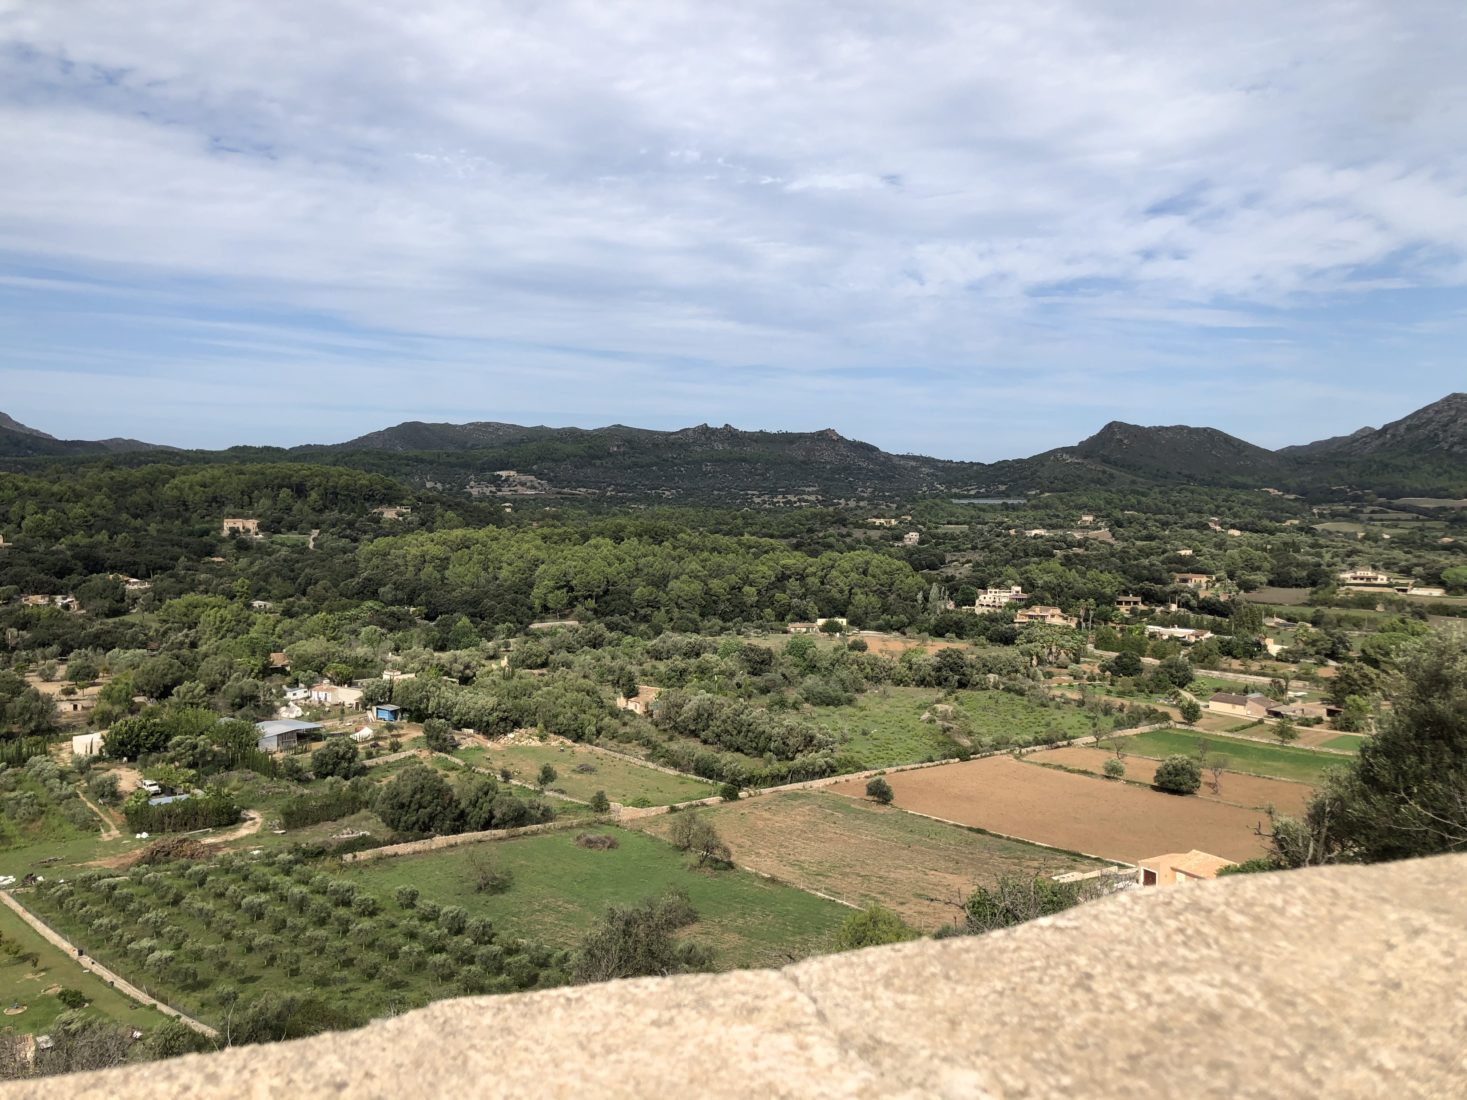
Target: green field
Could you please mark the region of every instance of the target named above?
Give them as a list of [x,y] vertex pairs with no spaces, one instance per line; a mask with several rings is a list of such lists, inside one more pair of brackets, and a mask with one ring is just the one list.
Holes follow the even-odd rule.
[[1320,747],[1354,753],[1358,753],[1361,747],[1367,738],[1361,735],[1349,734],[1341,734],[1321,742]]
[[[576,846],[571,830],[350,865],[344,873],[370,891],[387,899],[400,883],[418,886],[424,898],[465,907],[471,914],[488,916],[503,933],[533,937],[554,947],[572,947],[609,904],[629,904],[676,888],[686,891],[701,918],[686,934],[716,948],[719,968],[777,965],[831,948],[833,933],[850,910],[795,888],[739,870],[704,871],[691,868],[689,857],[659,839],[627,830],[605,827],[588,831],[615,835],[620,847],[600,852]],[[475,863],[487,857],[514,876],[511,888],[500,894],[475,893],[472,879]]]
[[35,966],[18,956],[0,955],[0,1007],[24,1006],[24,1011],[4,1018],[3,1026],[22,1034],[41,1034],[47,1031],[57,1016],[66,1010],[54,993],[45,992],[56,986],[77,990],[87,998],[89,1011],[143,1030],[148,1030],[164,1019],[156,1010],[139,1005],[81,967],[78,963],[44,939],[8,908],[0,906],[0,938],[19,947],[21,955],[33,953],[39,958]]
[[454,754],[469,763],[497,772],[503,767],[509,767],[518,781],[534,783],[542,764],[550,763],[559,775],[549,789],[579,801],[588,801],[597,790],[604,791],[611,801],[628,805],[656,806],[690,801],[714,796],[718,790],[710,783],[692,776],[674,775],[582,746],[565,743],[519,744],[491,749],[474,746],[461,748]]
[[954,707],[953,719],[972,749],[1031,744],[1050,731],[1063,736],[1082,736],[1096,731],[1098,719],[1073,705],[1058,703],[1046,706],[1003,691],[962,691],[949,698],[938,689],[891,687],[864,693],[848,706],[815,708],[804,715],[837,735],[841,750],[858,757],[868,769],[952,757],[964,746],[939,728],[935,722],[921,722],[922,715],[934,706],[946,702]]
[[1179,730],[1157,730],[1126,736],[1121,743],[1125,751],[1161,759],[1172,754],[1196,755],[1199,740],[1208,741],[1210,754],[1228,756],[1232,770],[1317,785],[1326,768],[1342,766],[1342,758],[1305,748],[1275,745],[1217,734],[1202,734]]

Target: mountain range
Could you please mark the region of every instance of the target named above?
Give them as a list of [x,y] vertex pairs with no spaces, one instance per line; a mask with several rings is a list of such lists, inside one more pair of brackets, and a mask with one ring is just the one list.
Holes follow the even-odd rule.
[[236,448],[220,452],[182,452],[129,439],[61,440],[0,414],[0,459],[23,460],[117,456],[131,462],[148,461],[150,452],[169,450],[168,461],[294,460],[354,466],[424,484],[479,493],[563,491],[595,494],[823,500],[949,492],[978,494],[1155,484],[1274,487],[1302,491],[1337,486],[1426,495],[1467,493],[1467,393],[1454,393],[1383,427],[1271,451],[1210,427],[1142,426],[1114,421],[1080,443],[1020,459],[983,464],[892,454],[829,429],[807,433],[750,431],[704,425],[668,432],[614,425],[597,429],[530,427],[496,422],[446,423],[407,422],[341,443],[290,448]]

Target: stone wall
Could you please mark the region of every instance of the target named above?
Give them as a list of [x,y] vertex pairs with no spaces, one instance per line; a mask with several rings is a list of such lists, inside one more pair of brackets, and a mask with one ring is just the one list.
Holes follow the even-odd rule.
[[1467,997],[1461,992],[1467,959],[1467,854],[1368,868],[1337,868],[1235,877],[1200,886],[1132,891],[1050,918],[981,938],[918,942],[805,961],[782,970],[640,980],[511,996],[445,1002],[353,1032],[7,1087],[0,1097],[234,1100],[273,1097],[597,1097],[1126,1097],[1439,1097],[1467,1095]]

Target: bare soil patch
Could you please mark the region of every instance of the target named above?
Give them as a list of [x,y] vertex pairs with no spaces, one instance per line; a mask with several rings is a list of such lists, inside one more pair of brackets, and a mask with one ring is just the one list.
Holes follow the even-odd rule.
[[[1220,777],[1219,792],[1214,795],[1210,788],[1211,772],[1204,772],[1204,784],[1196,797],[1260,809],[1272,804],[1281,812],[1294,816],[1301,815],[1313,789],[1305,784],[1229,771],[1224,771]],[[1056,764],[1101,775],[1105,761],[1116,758],[1112,752],[1086,747],[1065,747],[1025,756],[1025,762],[1033,764]],[[1126,768],[1125,779],[1150,784],[1160,760],[1128,753],[1121,759]]]
[[898,657],[907,651],[915,649],[931,653],[947,648],[967,648],[967,643],[942,640],[923,641],[902,637],[898,635],[873,635],[865,633],[858,635],[867,644],[868,652],[881,656]]
[[[1099,778],[1035,766],[1005,755],[888,775],[898,807],[1062,848],[1130,862],[1165,853],[1200,849],[1238,862],[1265,853],[1264,843],[1252,830],[1265,819],[1260,811],[1191,796],[1176,796]],[[852,781],[831,786],[828,790],[858,798],[864,795],[864,782]]]

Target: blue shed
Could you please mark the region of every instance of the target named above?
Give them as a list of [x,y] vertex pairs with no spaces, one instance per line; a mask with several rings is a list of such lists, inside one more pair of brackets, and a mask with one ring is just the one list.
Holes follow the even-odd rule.
[[389,721],[394,722],[400,720],[401,714],[401,708],[396,704],[375,704],[371,709],[371,714],[373,718],[383,721]]

